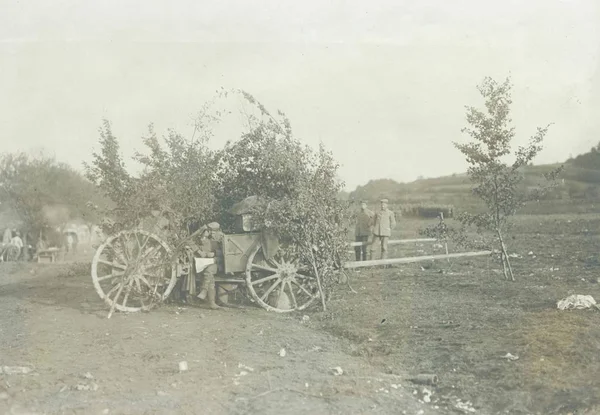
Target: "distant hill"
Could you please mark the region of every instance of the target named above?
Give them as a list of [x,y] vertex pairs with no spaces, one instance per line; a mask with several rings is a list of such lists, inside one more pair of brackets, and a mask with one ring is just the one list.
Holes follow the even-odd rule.
[[[442,177],[421,179],[407,183],[400,183],[390,179],[382,179],[372,180],[363,186],[359,186],[347,196],[351,200],[359,200],[364,199],[374,202],[382,198],[388,198],[390,202],[399,205],[419,205],[452,206],[467,208],[476,207],[479,203],[478,199],[471,195],[472,183],[466,173]],[[593,148],[588,152],[565,161],[564,168],[559,180],[559,186],[547,198],[555,201],[560,200],[574,204],[584,201],[596,201],[600,210],[600,142],[597,147]],[[543,175],[561,164],[545,164],[547,165],[528,166],[523,169],[524,181],[524,186],[534,186],[544,181]]]

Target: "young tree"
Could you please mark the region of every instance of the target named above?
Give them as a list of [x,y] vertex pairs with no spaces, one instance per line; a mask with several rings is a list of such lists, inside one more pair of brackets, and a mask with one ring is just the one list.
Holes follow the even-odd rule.
[[[490,247],[498,250],[506,279],[515,280],[508,254],[505,234],[510,224],[510,219],[527,201],[538,198],[554,185],[557,176],[561,169],[554,170],[544,175],[548,183],[529,191],[523,189],[522,183],[524,178],[521,171],[531,163],[543,147],[542,143],[549,127],[538,128],[536,133],[531,137],[527,146],[521,146],[511,155],[511,142],[515,135],[515,129],[511,125],[510,112],[512,84],[509,77],[502,83],[498,83],[487,76],[477,88],[485,100],[485,111],[472,107],[467,107],[467,121],[469,125],[461,131],[467,134],[474,140],[465,144],[453,142],[454,146],[463,154],[469,164],[468,175],[475,186],[472,191],[485,203],[486,211],[478,214],[464,213],[459,215],[458,220],[464,226],[474,226],[480,234],[491,236]],[[505,160],[512,155],[512,162]],[[465,235],[461,231],[456,235]]]
[[214,156],[201,138],[186,139],[174,131],[169,131],[167,136],[160,141],[150,124],[148,134],[141,140],[147,152],[136,152],[134,159],[143,166],[143,171],[136,177],[129,174],[126,169],[120,151],[118,139],[113,135],[109,122],[105,120],[100,133],[100,153],[94,153],[93,163],[85,166],[87,175],[116,205],[114,211],[105,213],[112,219],[104,228],[109,232],[114,232],[120,229],[137,226],[151,220],[155,213],[161,218],[167,219],[176,234],[185,234],[191,225],[215,218],[214,199],[215,169]]
[[115,202],[127,200],[131,190],[132,180],[125,167],[120,151],[120,146],[117,138],[113,135],[111,126],[109,120],[103,120],[103,126],[99,129],[100,137],[99,141],[101,148],[100,153],[93,152],[93,161],[91,166],[84,162],[84,167],[86,171],[86,177],[100,188],[108,198]]
[[148,136],[142,139],[151,153],[147,155],[137,153],[135,158],[145,167],[141,179],[153,184],[160,184],[161,191],[154,195],[161,210],[168,210],[176,226],[182,229],[188,229],[192,226],[199,223],[205,223],[216,218],[215,212],[216,208],[215,189],[216,159],[214,153],[206,145],[205,141],[199,138],[187,139],[177,132],[170,130],[164,140],[165,145],[164,149],[150,125]]

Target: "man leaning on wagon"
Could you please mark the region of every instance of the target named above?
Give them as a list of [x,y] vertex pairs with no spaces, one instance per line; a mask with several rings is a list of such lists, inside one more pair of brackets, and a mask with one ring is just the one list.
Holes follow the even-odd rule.
[[386,260],[387,256],[388,241],[392,230],[396,227],[395,213],[387,208],[388,200],[383,198],[381,201],[381,209],[375,213],[373,231],[373,243],[371,246],[371,258],[374,259],[374,252],[378,243],[381,247],[381,258]]
[[221,250],[219,237],[220,229],[220,225],[214,222],[207,225],[207,230],[203,233],[199,248],[195,254],[202,258],[213,258],[216,262],[209,265],[202,271],[203,279],[202,289],[201,290],[197,297],[203,300],[207,298],[209,307],[215,309],[222,308],[216,304],[216,289],[214,277],[218,270],[219,261],[221,260]]
[[367,202],[363,200],[361,203],[361,210],[357,213],[355,233],[355,241],[363,243],[364,245],[355,247],[355,253],[356,261],[367,260],[367,251],[368,253],[367,245],[370,241],[373,230],[373,221],[374,213],[367,208]]

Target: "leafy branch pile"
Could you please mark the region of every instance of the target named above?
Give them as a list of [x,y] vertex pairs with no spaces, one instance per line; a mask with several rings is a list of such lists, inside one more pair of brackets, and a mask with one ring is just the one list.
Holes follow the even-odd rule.
[[[215,99],[204,106],[196,121],[193,137],[188,139],[172,130],[161,142],[150,125],[149,134],[141,140],[146,149],[145,153],[136,153],[135,159],[144,168],[137,177],[128,173],[120,153],[119,141],[112,133],[109,122],[105,121],[100,133],[100,151],[93,154],[94,159],[91,165],[86,166],[87,177],[101,189],[117,206],[115,210],[106,214],[111,220],[106,224],[108,233],[139,225],[154,217],[168,219],[170,229],[162,235],[173,241],[192,233],[199,225],[215,220],[221,224],[225,232],[232,232],[235,217],[227,212],[233,205],[250,196],[256,196],[260,203],[252,209],[253,217],[262,229],[278,236],[285,245],[296,247],[296,254],[320,276],[323,292],[330,292],[334,285],[335,273],[345,255],[349,214],[348,204],[337,197],[344,185],[337,177],[338,164],[322,145],[316,152],[293,137],[291,124],[281,111],[274,117],[264,106],[248,93],[238,90],[230,91],[220,90]],[[245,130],[238,141],[228,141],[223,148],[214,151],[208,147],[215,127],[227,113],[211,109],[217,100],[231,95],[240,98],[252,111],[244,110]]]

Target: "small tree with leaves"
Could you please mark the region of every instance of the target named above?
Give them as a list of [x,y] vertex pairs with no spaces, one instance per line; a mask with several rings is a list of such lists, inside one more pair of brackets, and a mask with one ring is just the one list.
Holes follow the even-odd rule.
[[[528,166],[543,148],[542,143],[547,133],[549,126],[538,128],[535,134],[531,137],[527,146],[521,146],[512,154],[511,149],[511,142],[515,135],[515,129],[510,125],[511,85],[510,77],[500,84],[487,76],[477,88],[485,100],[485,111],[472,107],[467,107],[467,121],[469,126],[461,130],[474,140],[465,144],[453,142],[454,146],[463,154],[469,164],[468,175],[474,184],[473,193],[482,200],[486,208],[484,212],[475,214],[466,212],[461,213],[457,219],[464,226],[460,229],[447,232],[462,245],[473,245],[466,237],[465,229],[472,226],[476,228],[477,232],[483,239],[485,245],[498,253],[506,279],[515,280],[508,253],[506,234],[510,228],[510,218],[518,212],[528,201],[538,199],[553,186],[561,167],[543,175],[546,182],[528,190],[524,185],[523,169]],[[512,162],[505,160],[512,155]]]
[[91,165],[85,165],[87,177],[108,197],[115,202],[116,208],[105,213],[110,220],[105,223],[104,230],[108,233],[113,233],[121,229],[138,226],[152,226],[152,222],[167,218],[170,227],[174,232],[173,236],[185,234],[194,224],[216,218],[214,211],[214,158],[212,152],[207,148],[204,137],[195,135],[189,140],[171,129],[161,141],[150,124],[147,136],[141,138],[147,152],[136,152],[134,159],[143,166],[143,171],[137,176],[130,175],[127,171],[120,152],[119,140],[113,135],[109,121],[104,121],[103,126],[100,130],[100,152],[94,152]]

